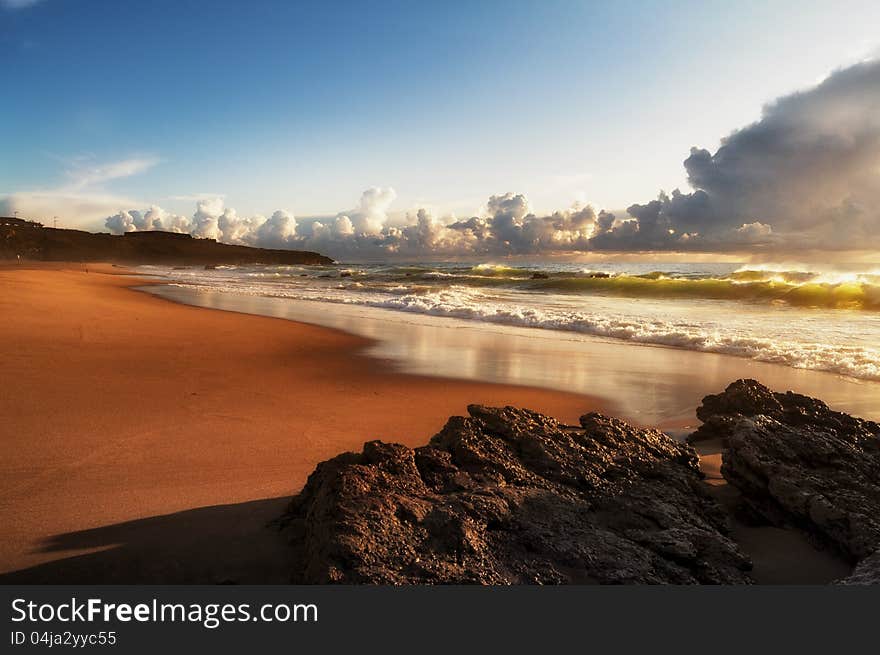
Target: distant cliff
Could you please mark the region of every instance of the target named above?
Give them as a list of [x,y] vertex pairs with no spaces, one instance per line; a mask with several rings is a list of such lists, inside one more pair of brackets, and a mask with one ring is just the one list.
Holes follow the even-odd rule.
[[91,233],[77,230],[48,228],[38,223],[15,218],[0,217],[0,259],[24,259],[50,261],[108,261],[132,263],[177,264],[251,264],[256,263],[290,265],[300,264],[315,265],[333,264],[333,260],[317,253],[305,251],[264,249],[218,243],[212,239],[198,239],[186,234],[155,231],[133,232],[118,236],[105,233]]

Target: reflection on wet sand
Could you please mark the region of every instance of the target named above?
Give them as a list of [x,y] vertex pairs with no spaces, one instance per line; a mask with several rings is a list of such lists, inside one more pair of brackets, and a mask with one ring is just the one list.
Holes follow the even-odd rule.
[[730,356],[667,347],[636,344],[560,331],[522,328],[396,312],[377,308],[197,290],[171,286],[155,286],[145,289],[168,299],[198,306],[289,319],[338,329],[375,340],[367,354],[392,361],[402,370],[409,373],[543,387],[603,397],[623,417],[636,422],[679,429],[695,424],[694,411],[703,395],[721,390],[733,380],[745,377],[757,379],[774,390],[791,390],[820,398],[833,408],[870,419],[880,419],[880,383],[854,380],[830,373],[794,368]]

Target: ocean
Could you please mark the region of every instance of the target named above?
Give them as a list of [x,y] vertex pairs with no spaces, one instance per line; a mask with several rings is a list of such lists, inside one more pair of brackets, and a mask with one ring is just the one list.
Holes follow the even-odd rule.
[[200,291],[378,308],[388,311],[547,331],[545,335],[574,333],[616,340],[722,354],[795,368],[829,372],[859,380],[880,380],[880,266],[856,266],[835,268],[691,263],[504,263],[430,263],[342,265],[335,267],[282,266],[220,266],[215,269],[142,267],[142,271],[165,278],[169,285]]

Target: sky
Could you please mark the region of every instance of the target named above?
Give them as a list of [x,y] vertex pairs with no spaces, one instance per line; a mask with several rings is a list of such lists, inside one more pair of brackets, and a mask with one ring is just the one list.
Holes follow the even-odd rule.
[[0,211],[89,230],[171,229],[253,245],[324,248],[334,254],[437,254],[620,251],[759,251],[876,248],[880,140],[877,119],[880,2],[769,2],[357,2],[0,0],[0,145]]

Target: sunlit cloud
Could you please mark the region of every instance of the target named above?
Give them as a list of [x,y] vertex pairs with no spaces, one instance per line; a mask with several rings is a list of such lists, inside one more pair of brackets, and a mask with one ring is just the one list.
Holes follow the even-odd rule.
[[[650,201],[631,205],[622,216],[598,210],[582,201],[548,214],[536,214],[525,194],[510,192],[491,196],[478,214],[464,219],[437,215],[426,207],[416,207],[392,218],[389,213],[397,195],[391,187],[367,189],[354,208],[329,218],[297,222],[289,211],[275,212],[269,220],[260,215],[244,218],[218,200],[201,199],[192,218],[175,217],[175,226],[187,224],[193,234],[246,245],[318,249],[336,257],[512,255],[606,252],[761,252],[818,248],[844,250],[866,249],[880,244],[880,62],[871,60],[838,70],[813,88],[780,98],[766,107],[760,120],[728,135],[714,153],[694,146],[684,164],[692,191],[673,190]],[[586,173],[548,179],[548,184],[578,186],[590,180]],[[106,226],[141,230],[139,221],[115,215]]]
[[148,157],[137,157],[106,163],[97,163],[90,160],[74,160],[67,171],[67,175],[69,179],[69,187],[79,189],[94,186],[117,179],[129,177],[145,172],[159,163],[159,158],[150,156]]
[[81,227],[85,224],[93,223],[97,226],[97,221],[122,207],[136,205],[137,201],[121,196],[96,192],[78,192],[70,190],[59,189],[42,191],[24,191],[0,195],[0,215],[11,216],[18,212],[21,217],[45,222],[52,220],[55,216],[59,217],[59,224],[65,227]]
[[[785,96],[766,106],[760,120],[727,136],[716,153],[694,147],[684,163],[693,192],[673,191],[647,203],[631,205],[627,217],[594,242],[594,247],[612,250],[657,250],[681,248],[683,242],[700,243],[708,249],[723,247],[732,229],[759,223],[772,229],[762,232],[786,237],[789,247],[807,247],[821,244],[827,248],[846,248],[878,242],[880,220],[880,60],[869,60],[835,72],[814,88]],[[749,234],[760,237],[753,228]]]
[[159,163],[159,158],[152,156],[138,156],[110,162],[98,162],[91,156],[81,156],[64,160],[66,182],[53,188],[21,190],[0,194],[0,214],[11,215],[16,212],[31,218],[44,220],[59,215],[67,226],[97,225],[111,213],[116,212],[123,207],[129,207],[138,203],[127,196],[121,196],[106,190],[104,184],[143,173]]
[[[329,216],[298,219],[290,209],[278,209],[267,215],[241,215],[219,194],[191,194],[171,197],[196,203],[193,215],[174,214],[156,205],[147,206],[105,191],[103,185],[147,171],[161,162],[157,156],[136,156],[112,162],[97,162],[90,156],[66,161],[66,183],[56,189],[15,192],[0,199],[0,209],[102,221],[106,228],[117,233],[138,230],[170,230],[231,243],[274,248],[308,248],[339,258],[507,255],[535,255],[550,253],[740,252],[757,253],[805,250],[862,250],[880,247],[880,62],[873,59],[838,70],[815,87],[780,98],[765,107],[760,120],[728,135],[714,153],[694,146],[684,164],[691,190],[662,193],[649,202],[633,204],[617,215],[578,200],[569,207],[548,213],[535,212],[526,195],[514,191],[491,195],[476,214],[465,218],[439,214],[425,205],[394,210],[397,193],[392,187],[370,187],[351,208]],[[549,184],[580,186],[590,179],[585,172],[548,179]]]

